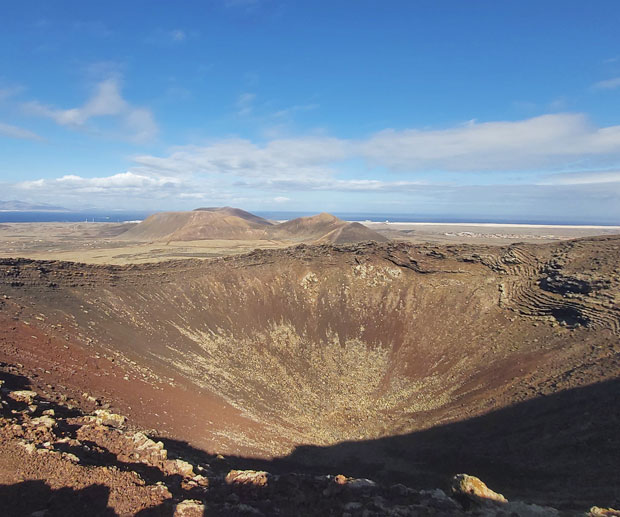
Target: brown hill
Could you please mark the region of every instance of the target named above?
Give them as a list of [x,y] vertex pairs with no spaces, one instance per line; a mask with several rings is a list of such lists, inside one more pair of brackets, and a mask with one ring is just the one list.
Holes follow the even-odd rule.
[[259,239],[264,238],[266,229],[272,225],[269,221],[239,209],[228,207],[221,208],[203,208],[186,212],[163,212],[152,215],[119,237],[126,240],[149,241],[183,241],[209,239]]
[[607,237],[541,245],[481,246],[437,246],[400,243],[302,246],[207,261],[192,260],[120,267],[0,258],[0,363],[16,365],[39,388],[61,385],[72,406],[100,401],[144,428],[154,428],[163,436],[231,456],[281,458],[278,469],[290,466],[384,480],[387,484],[406,482],[430,489],[458,471],[479,475],[506,496],[561,504],[572,510],[617,503],[617,460],[620,455],[618,380],[620,376],[620,237]]
[[386,242],[388,239],[376,232],[367,228],[359,223],[348,223],[328,213],[321,213],[314,216],[297,218],[274,226],[269,229],[269,234],[275,239],[302,242],[345,244],[369,241]]
[[201,207],[194,210],[194,212],[208,212],[218,214],[225,214],[228,216],[234,216],[250,222],[253,222],[259,225],[272,224],[265,219],[256,215],[238,208],[230,207]]
[[333,244],[352,244],[366,241],[387,242],[388,238],[376,232],[357,222],[350,223],[346,223],[324,235],[315,241],[318,244],[322,244],[326,243]]
[[250,240],[272,239],[283,241],[314,243],[348,244],[366,241],[387,242],[387,238],[376,232],[367,228],[359,223],[349,223],[327,213],[322,213],[315,216],[298,218],[279,224],[273,224],[265,219],[240,209],[230,207],[201,208],[188,212],[161,212],[151,216],[119,236],[122,240],[151,241],[180,241],[213,239]]

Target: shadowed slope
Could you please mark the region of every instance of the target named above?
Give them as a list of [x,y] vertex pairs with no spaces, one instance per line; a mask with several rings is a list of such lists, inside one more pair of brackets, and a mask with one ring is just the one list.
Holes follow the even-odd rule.
[[[570,510],[584,509],[596,503],[617,508],[620,504],[620,473],[617,467],[620,450],[620,379],[604,382],[539,397],[477,417],[408,434],[371,440],[345,442],[326,447],[300,446],[291,455],[257,466],[278,471],[308,468],[317,473],[340,471],[352,476],[366,477],[385,482],[399,482],[425,489],[447,488],[446,481],[458,472],[467,472],[486,480],[510,499],[521,498],[542,504],[558,505]],[[616,369],[620,369],[620,354],[612,359]]]

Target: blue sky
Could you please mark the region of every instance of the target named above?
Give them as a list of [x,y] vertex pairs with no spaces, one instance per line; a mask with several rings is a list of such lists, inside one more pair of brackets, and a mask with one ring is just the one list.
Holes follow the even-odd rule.
[[231,205],[253,210],[407,213],[441,217],[519,219],[620,223],[620,20],[620,3],[612,1],[345,1],[216,0],[178,3],[149,1],[59,2],[4,2],[0,34],[0,198],[53,203],[71,208],[186,209],[208,205]]

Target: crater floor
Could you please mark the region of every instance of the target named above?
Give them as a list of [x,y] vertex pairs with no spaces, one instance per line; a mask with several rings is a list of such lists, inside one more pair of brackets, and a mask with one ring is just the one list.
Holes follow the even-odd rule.
[[[587,496],[612,499],[618,488],[618,375],[620,371],[620,237],[603,237],[540,245],[516,244],[505,247],[416,245],[397,243],[342,246],[302,246],[205,261],[191,260],[129,266],[99,266],[60,262],[0,258],[0,361],[22,365],[27,376],[42,387],[58,385],[81,407],[109,404],[139,425],[210,452],[269,461],[279,469],[294,464],[312,470],[347,469],[347,474],[436,486],[437,480],[462,471],[480,475],[503,491],[544,503]],[[570,489],[578,479],[580,490]]]

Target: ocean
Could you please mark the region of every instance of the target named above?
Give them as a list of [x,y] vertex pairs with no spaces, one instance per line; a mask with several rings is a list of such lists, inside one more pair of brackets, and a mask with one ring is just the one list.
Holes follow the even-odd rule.
[[[346,221],[401,222],[452,223],[458,224],[469,223],[525,224],[580,225],[595,225],[608,226],[619,225],[620,221],[592,219],[553,218],[513,217],[508,218],[500,217],[441,216],[416,214],[390,213],[340,212],[332,212],[336,216]],[[117,210],[103,211],[86,211],[0,211],[0,223],[35,222],[115,222],[138,221],[145,219],[157,211],[121,211]],[[318,212],[266,211],[252,211],[255,215],[273,220],[287,220],[299,217],[314,215]]]

